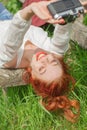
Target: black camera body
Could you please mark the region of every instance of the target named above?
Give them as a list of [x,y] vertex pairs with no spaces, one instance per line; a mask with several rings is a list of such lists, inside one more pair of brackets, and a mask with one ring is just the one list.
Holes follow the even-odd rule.
[[47,6],[47,7],[49,11],[53,17],[54,19],[58,19],[62,18],[67,22],[71,22],[75,20],[78,16],[79,13],[82,14],[84,13],[84,8],[81,4],[79,0],[58,0],[58,1],[51,3]]

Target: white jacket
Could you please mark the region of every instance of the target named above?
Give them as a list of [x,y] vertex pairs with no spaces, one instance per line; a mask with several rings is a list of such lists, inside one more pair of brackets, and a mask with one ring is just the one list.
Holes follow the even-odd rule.
[[20,13],[19,11],[13,18],[11,21],[1,21],[0,24],[0,68],[3,68],[3,64],[13,59],[16,54],[18,55],[18,63],[16,64],[19,64],[21,60],[23,54],[25,41],[29,40],[35,45],[38,47],[48,51],[51,52],[62,55],[68,50],[68,45],[70,37],[71,28],[71,24],[62,25],[62,26],[57,24],[55,27],[54,33],[52,38],[50,37],[48,37],[47,32],[45,32],[42,28],[31,25],[30,27],[31,21],[27,21],[21,18]]

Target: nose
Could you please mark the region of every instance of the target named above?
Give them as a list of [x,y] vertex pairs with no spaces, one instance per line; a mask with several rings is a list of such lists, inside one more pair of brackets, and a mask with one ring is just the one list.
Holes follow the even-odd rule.
[[55,59],[52,55],[48,55],[48,62],[51,63],[53,63],[51,62],[55,60]]

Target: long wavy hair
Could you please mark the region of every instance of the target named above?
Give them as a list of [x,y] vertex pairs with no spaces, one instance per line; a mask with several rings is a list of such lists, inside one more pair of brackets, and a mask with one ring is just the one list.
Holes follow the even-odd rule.
[[[32,86],[37,94],[38,95],[42,97],[41,103],[45,108],[46,109],[49,111],[55,111],[59,109],[61,109],[63,111],[64,115],[65,118],[69,121],[73,123],[76,122],[79,116],[79,107],[80,109],[79,102],[76,100],[70,100],[67,96],[67,95],[70,91],[69,86],[71,82],[74,89],[74,87],[75,81],[73,77],[68,73],[68,69],[67,65],[63,62],[63,59],[59,58],[61,59],[57,59],[60,61],[62,67],[63,73],[62,78],[61,76],[60,80],[53,81],[52,83],[48,84],[38,79],[33,79],[31,73],[32,70],[29,68],[27,68],[23,74],[23,78],[25,82],[29,84],[30,84],[31,82]],[[72,109],[73,107],[75,111],[76,109],[75,114]]]

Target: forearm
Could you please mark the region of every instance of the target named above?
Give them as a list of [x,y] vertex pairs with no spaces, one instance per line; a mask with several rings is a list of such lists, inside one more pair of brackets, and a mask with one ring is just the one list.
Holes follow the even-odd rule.
[[30,5],[29,6],[24,8],[25,9],[20,10],[20,14],[22,18],[28,21],[30,18],[31,20],[31,18],[34,14],[32,10],[32,7],[34,3]]
[[[62,25],[56,25],[56,27],[54,31],[53,38],[51,39],[51,43],[50,50],[54,52],[56,52],[63,55],[68,49],[69,47],[69,43],[68,45],[70,38],[72,27],[72,23],[68,23],[70,24]],[[87,8],[87,2],[81,2],[82,4],[85,8],[86,10]],[[87,10],[86,11],[87,13]]]
[[54,51],[62,55],[68,50],[69,44],[68,45],[70,38],[71,30],[72,26],[71,22],[70,24],[62,25],[56,25],[53,36],[51,40],[51,44],[50,48],[51,50],[54,49],[53,51]]
[[26,20],[21,17],[20,12],[20,10],[14,17],[11,22],[7,31],[5,34],[4,44],[5,46],[5,50],[4,54],[5,54],[7,58],[5,59],[11,60],[15,55],[17,51],[23,42],[23,39],[25,34],[28,29],[31,22]]

